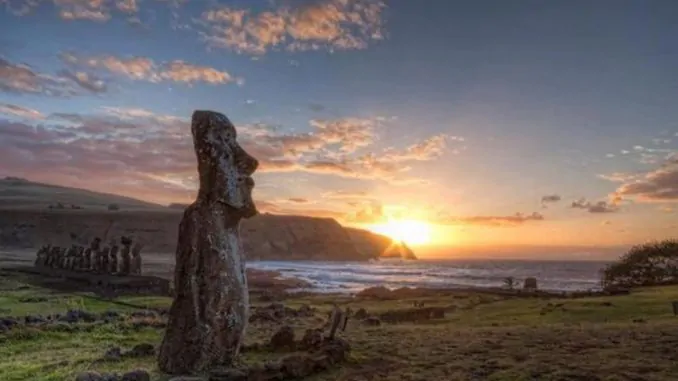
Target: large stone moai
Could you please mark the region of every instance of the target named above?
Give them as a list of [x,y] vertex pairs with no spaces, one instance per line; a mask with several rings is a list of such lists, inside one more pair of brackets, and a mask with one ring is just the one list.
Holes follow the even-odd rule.
[[123,235],[121,238],[121,245],[122,245],[120,261],[120,274],[125,275],[130,274],[131,264],[131,259],[130,252],[132,243],[132,239]]
[[174,278],[174,300],[170,309],[166,331],[159,351],[158,362],[160,370],[172,374],[183,374],[196,372],[210,367],[231,365],[238,354],[245,332],[248,319],[249,300],[247,282],[245,274],[245,260],[239,234],[240,219],[253,217],[257,212],[252,196],[253,181],[251,177],[258,165],[257,160],[246,153],[236,140],[236,129],[225,115],[211,111],[195,111],[192,116],[192,132],[195,152],[197,156],[199,177],[199,190],[196,200],[185,211],[179,227]]
[[78,264],[77,265],[77,269],[80,270],[84,270],[85,268],[85,254],[84,256],[85,248],[82,246],[78,246],[77,259]]
[[131,255],[130,270],[130,274],[141,275],[142,263],[141,251],[143,248],[143,244],[137,242],[132,248]]
[[58,265],[57,267],[61,269],[65,269],[66,268],[66,264],[68,249],[66,248],[61,248],[59,252],[59,256]]
[[109,266],[109,262],[110,248],[106,246],[99,252],[99,256],[97,266],[97,271],[100,273],[108,273]]
[[50,245],[44,245],[37,251],[36,256],[36,258],[34,264],[35,267],[42,267],[46,266],[47,262],[47,258],[51,249]]
[[48,253],[46,260],[46,267],[48,267],[52,268],[56,267],[56,263],[58,256],[59,251],[60,253],[60,248],[57,246],[53,246]]
[[118,273],[118,257],[119,247],[115,243],[111,243],[111,247],[109,255],[108,267],[108,271],[106,271],[110,274],[114,274]]

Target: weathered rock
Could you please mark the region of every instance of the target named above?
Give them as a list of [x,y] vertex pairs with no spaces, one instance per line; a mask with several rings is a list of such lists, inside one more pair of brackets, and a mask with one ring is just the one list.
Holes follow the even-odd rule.
[[119,248],[117,245],[113,244],[111,247],[110,253],[109,254],[108,273],[113,274],[118,273],[118,254]]
[[116,362],[114,361],[119,361],[122,359],[122,355],[121,348],[119,347],[112,347],[106,351],[103,357],[103,360],[107,361],[111,361]]
[[135,370],[130,372],[123,374],[121,381],[150,381],[150,375],[147,371],[143,370]]
[[130,274],[141,274],[142,266],[142,262],[141,251],[143,247],[142,243],[137,242],[132,249],[130,265]]
[[124,354],[125,357],[147,357],[155,355],[155,348],[152,344],[146,343],[143,343],[136,345],[129,351]]
[[372,316],[365,319],[364,318],[364,323],[369,326],[380,326],[381,324],[381,320],[377,317]]
[[209,381],[248,381],[248,377],[247,373],[242,370],[231,368],[226,369],[217,369],[210,371]]
[[109,247],[104,247],[104,248],[100,253],[99,260],[97,268],[99,273],[108,273],[109,267],[109,257],[111,248]]
[[290,349],[294,348],[295,344],[295,334],[293,328],[287,325],[281,327],[278,331],[276,331],[269,341],[269,345],[272,349],[276,350],[283,349]]
[[300,346],[304,349],[308,350],[312,349],[316,349],[322,345],[323,341],[323,333],[322,329],[307,329],[301,341],[300,342]]
[[130,273],[131,267],[131,257],[130,253],[132,242],[131,238],[122,235],[121,240],[122,248],[120,262],[120,274],[126,275]]
[[83,254],[83,263],[82,270],[87,271],[91,270],[92,256],[92,249],[90,248],[86,248]]
[[103,381],[102,375],[97,372],[93,371],[86,371],[88,372],[83,372],[79,373],[76,377],[76,381]]
[[239,224],[241,219],[253,216],[257,213],[251,194],[253,186],[251,177],[258,165],[257,160],[247,154],[237,142],[235,127],[223,114],[207,111],[195,111],[192,116],[192,132],[199,173],[199,189],[196,201],[186,209],[179,227],[174,276],[175,297],[170,310],[167,328],[159,351],[158,362],[160,370],[172,374],[192,373],[209,367],[230,365],[238,354],[248,321],[249,299],[245,270],[245,260],[239,236]]
[[361,308],[357,310],[354,316],[357,319],[361,320],[366,318],[370,315],[367,312],[364,308]]
[[538,289],[537,284],[537,279],[533,277],[526,277],[524,281],[523,289],[528,290],[536,290]]

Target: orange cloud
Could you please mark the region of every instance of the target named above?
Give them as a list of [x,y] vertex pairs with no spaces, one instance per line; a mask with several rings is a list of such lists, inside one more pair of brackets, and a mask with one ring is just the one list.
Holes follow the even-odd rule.
[[644,202],[674,202],[678,201],[678,154],[670,154],[662,165],[658,168],[648,172],[634,181],[630,181],[620,186],[612,196],[619,198],[624,197],[632,197]]
[[296,8],[284,7],[258,12],[228,7],[223,7],[203,12],[202,21],[208,28],[202,34],[210,46],[229,48],[239,53],[262,54],[273,48],[284,48],[291,51],[324,49],[333,50],[349,50],[366,48],[370,41],[383,39],[383,27],[382,14],[385,4],[379,0],[324,0]]
[[206,66],[196,65],[177,60],[156,64],[152,59],[144,57],[131,57],[121,58],[108,55],[91,57],[80,57],[70,53],[61,53],[60,58],[66,63],[73,66],[104,70],[136,80],[144,80],[152,82],[158,82],[166,80],[182,83],[192,84],[196,82],[202,82],[212,84],[223,84],[242,81],[242,79],[233,77],[227,72]]
[[0,103],[0,113],[18,117],[26,119],[44,119],[45,117],[42,113],[37,110],[25,107],[15,105],[11,104]]
[[0,90],[13,93],[39,94],[43,95],[63,97],[102,92],[106,90],[105,84],[98,79],[86,76],[76,73],[75,74],[65,71],[61,71],[57,76],[39,72],[27,65],[13,63],[4,59],[0,58]]

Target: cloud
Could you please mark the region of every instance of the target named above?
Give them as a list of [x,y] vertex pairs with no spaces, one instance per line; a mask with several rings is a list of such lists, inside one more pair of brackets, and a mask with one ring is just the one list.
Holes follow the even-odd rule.
[[383,25],[382,14],[385,4],[379,0],[324,0],[311,2],[299,7],[283,6],[256,12],[246,9],[223,7],[212,9],[203,13],[201,22],[205,29],[201,34],[209,46],[226,48],[241,53],[260,55],[271,49],[285,49],[289,51],[317,50],[322,49],[331,51],[365,49],[371,42],[383,39]]
[[[3,109],[13,116],[19,114],[36,117],[19,123],[0,119],[0,172],[10,175],[20,174],[31,179],[61,184],[66,184],[110,192],[113,186],[120,193],[133,197],[152,197],[159,202],[188,202],[193,197],[197,184],[195,163],[189,118],[161,114],[139,108],[102,107],[92,114],[54,113],[45,117],[40,111],[4,105]],[[392,166],[370,166],[353,150],[366,147],[365,142],[373,140],[376,131],[365,133],[347,125],[347,120],[358,121],[357,117],[342,120],[328,120],[321,124],[315,123],[316,129],[313,133],[281,134],[273,127],[261,124],[237,125],[240,141],[244,148],[260,161],[258,173],[303,172],[371,181],[387,181],[393,186],[416,184],[420,179],[409,176],[402,162]],[[372,122],[361,121],[354,125],[372,128]],[[349,197],[338,192],[331,197]],[[403,149],[404,154],[410,155],[408,149]]]
[[576,200],[571,203],[571,208],[587,210],[590,213],[610,213],[618,211],[618,207],[613,203],[611,203],[604,201],[600,201],[592,203],[583,198],[582,199]]
[[664,163],[654,170],[647,172],[636,179],[623,184],[612,194],[617,197],[630,197],[642,202],[647,202],[666,201],[674,202],[678,201],[678,154],[672,154],[667,157]]
[[476,216],[454,217],[443,215],[435,222],[442,224],[449,225],[474,225],[494,227],[505,227],[518,226],[528,222],[542,221],[546,218],[541,214],[537,212],[534,212],[530,214],[517,213],[513,215],[501,216]]
[[56,9],[60,18],[67,21],[80,20],[85,20],[97,22],[105,22],[111,19],[113,12],[119,12],[126,15],[132,15],[138,13],[139,9],[137,0],[33,0],[3,0],[0,4],[5,3],[7,9],[12,13],[18,16],[27,15],[44,3],[52,3]]
[[0,103],[0,113],[17,117],[27,119],[36,119],[34,120],[44,119],[45,117],[40,111],[33,109],[21,106],[10,104]]
[[104,83],[97,79],[62,71],[56,75],[51,75],[39,72],[27,65],[13,63],[0,57],[0,91],[18,94],[37,94],[50,96],[65,97],[80,95],[87,93],[97,93],[104,92],[106,88]]
[[541,204],[545,207],[549,204],[552,203],[556,203],[562,200],[561,196],[556,194],[551,194],[553,195],[548,195],[542,196],[541,200]]
[[635,179],[640,175],[636,174],[619,172],[613,172],[615,173],[607,174],[599,174],[598,177],[612,182],[627,182]]
[[86,57],[78,56],[72,53],[62,53],[60,57],[62,61],[72,66],[103,70],[135,80],[143,80],[151,82],[172,81],[180,83],[192,84],[199,82],[214,84],[224,84],[242,81],[242,79],[233,77],[227,72],[210,67],[192,64],[177,60],[157,64],[151,58],[143,57],[126,57],[122,58],[109,55]]
[[289,198],[288,201],[295,203],[308,203],[309,201],[308,199],[302,198]]

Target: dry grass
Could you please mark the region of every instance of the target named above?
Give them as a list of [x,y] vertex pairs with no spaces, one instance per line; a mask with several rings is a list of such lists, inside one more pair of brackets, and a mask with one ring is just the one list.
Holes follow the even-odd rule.
[[[370,327],[352,321],[345,333],[353,348],[350,361],[342,367],[310,378],[315,381],[348,380],[398,381],[403,380],[489,380],[493,381],[534,380],[554,381],[595,380],[615,381],[630,380],[675,380],[678,369],[678,319],[672,315],[670,301],[678,298],[678,287],[662,287],[642,290],[627,296],[565,300],[544,300],[504,299],[466,293],[430,298],[426,305],[458,306],[445,320]],[[141,367],[152,372],[155,380],[167,380],[156,369],[154,358],[130,359],[115,363],[96,362],[108,348],[115,345],[127,348],[142,342],[159,344],[163,329],[142,327],[123,322],[114,324],[96,325],[76,332],[64,332],[53,330],[23,329],[0,335],[0,375],[3,380],[69,380],[79,371],[90,369],[121,372]],[[2,315],[57,312],[76,307],[96,311],[108,309],[124,310],[129,308],[77,294],[61,294],[38,288],[18,289],[25,285],[5,278],[0,284]],[[304,329],[321,325],[332,297],[317,295],[285,301],[290,307],[308,303],[319,309],[315,317],[286,320],[301,335]],[[351,300],[351,308],[365,307],[372,312],[411,307],[412,300],[375,302]],[[247,343],[264,341],[280,326],[272,323],[255,323],[248,330]],[[144,298],[126,297],[123,301],[141,305],[158,306],[169,304],[169,298]],[[246,353],[241,360],[248,364],[281,356],[265,353]],[[48,301],[24,304],[18,300],[41,295]],[[338,299],[348,304],[349,298]]]

